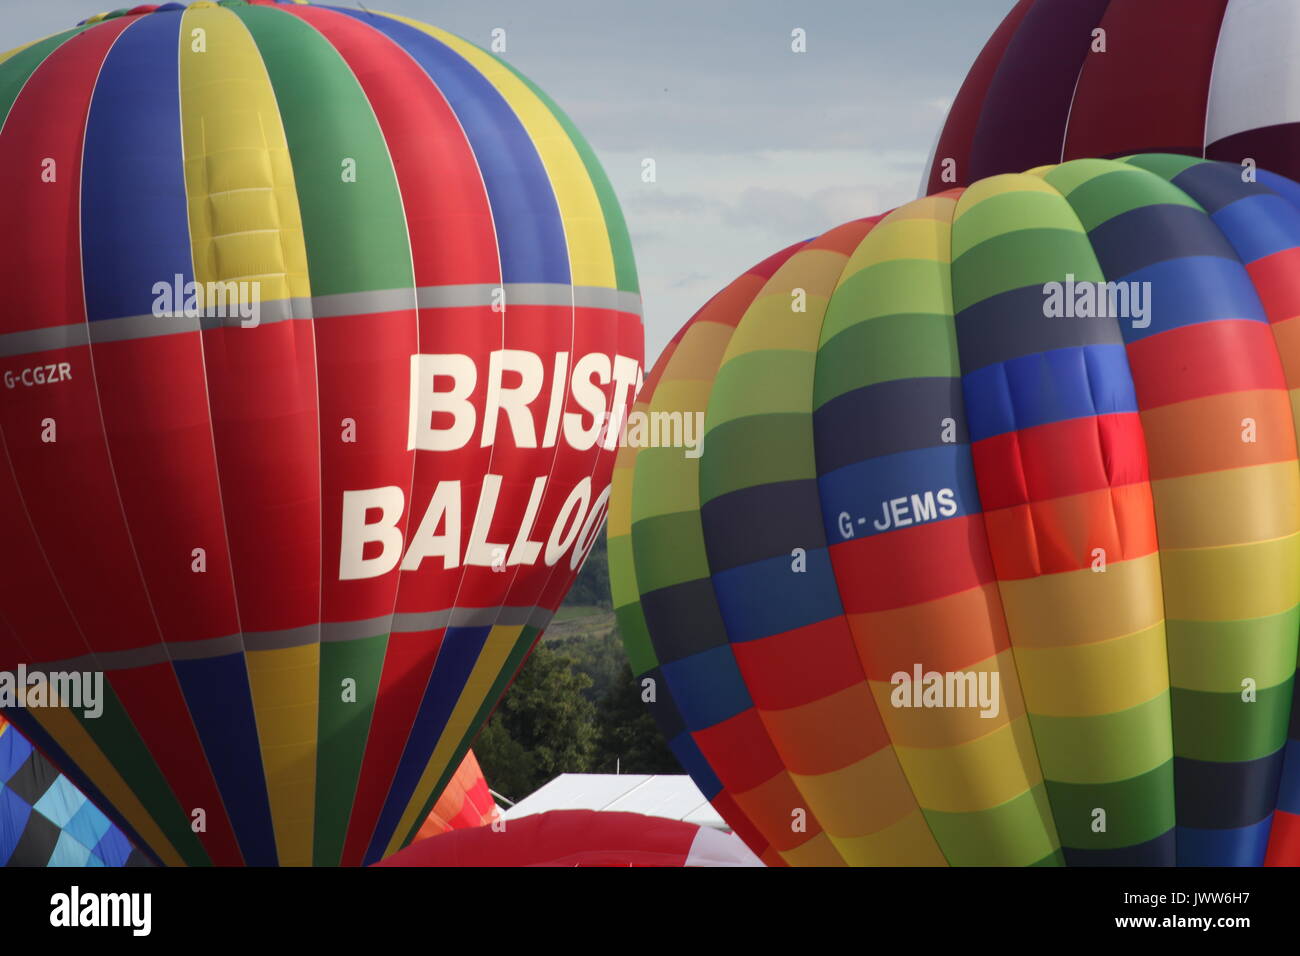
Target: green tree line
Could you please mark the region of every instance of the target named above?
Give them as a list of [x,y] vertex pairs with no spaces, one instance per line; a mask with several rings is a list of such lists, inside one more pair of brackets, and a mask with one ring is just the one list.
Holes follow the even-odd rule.
[[[682,773],[640,696],[641,690],[630,669],[616,628],[608,623],[589,632],[538,643],[473,746],[490,787],[512,800],[519,800],[563,772]],[[611,610],[607,554],[603,534],[598,540],[564,604]],[[607,614],[594,616],[593,621],[609,621]]]

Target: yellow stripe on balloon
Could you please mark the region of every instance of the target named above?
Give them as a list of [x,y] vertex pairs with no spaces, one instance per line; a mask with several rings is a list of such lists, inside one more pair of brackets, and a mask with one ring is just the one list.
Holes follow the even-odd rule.
[[1300,532],[1279,539],[1225,547],[1160,551],[1165,575],[1165,603],[1168,620],[1231,621],[1275,615],[1297,606],[1296,582],[1300,580]]
[[615,289],[616,285],[614,259],[604,213],[586,167],[572,140],[548,106],[517,76],[496,58],[468,42],[445,31],[396,14],[382,13],[432,37],[453,50],[480,72],[505,100],[527,131],[548,174],[564,226],[573,285]]
[[246,655],[269,799],[272,808],[279,864],[287,866],[312,866],[316,777],[315,755],[319,708],[320,645],[314,642],[297,647],[272,650],[249,651]]
[[[1229,469],[1152,482],[1161,550],[1239,544],[1282,537],[1300,527],[1300,485],[1297,481],[1295,460]],[[1205,508],[1206,501],[1220,502],[1220,507]]]
[[[1016,231],[1037,228],[1059,228],[1063,213],[1062,198],[1056,190],[1040,178],[1023,174],[1004,174],[980,181],[965,190],[959,202],[960,211],[955,215],[964,222],[950,249],[953,262],[963,254],[988,240],[1005,234],[1012,222]],[[1010,204],[1014,209],[1006,214],[988,213],[972,216],[976,206],[986,204]]]
[[472,670],[461,691],[453,710],[385,851],[385,857],[401,847],[407,835],[415,826],[424,807],[432,796],[434,788],[456,754],[456,750],[463,742],[497,679],[505,668],[523,630],[523,625],[497,625],[492,627]]
[[[273,88],[255,41],[238,16],[224,8],[190,6],[183,16],[180,53],[181,125],[195,281],[259,280],[263,302],[310,296],[306,250],[292,163]],[[194,50],[193,30],[203,30],[204,52]]]
[[846,865],[845,859],[832,840],[824,831],[796,846],[779,852],[779,856],[791,867],[840,867]]
[[[891,213],[868,234],[853,253],[845,267],[841,283],[857,272],[882,260],[914,259],[945,264],[950,261],[951,239],[951,221],[919,216],[908,208],[909,215],[900,215],[902,210]],[[949,200],[944,206],[936,207],[936,211],[946,208],[950,212],[956,204]]]
[[[870,687],[892,742],[897,746],[928,749],[964,746],[994,733],[1026,713],[1019,681],[1015,679],[1016,663],[1009,648],[983,660],[964,664],[960,673],[971,676],[976,683],[976,696],[980,674],[998,675],[997,698],[988,717],[974,701],[966,700],[966,706],[936,707],[898,707],[893,702],[893,696],[898,690],[898,685],[882,680],[870,680]],[[1033,752],[1031,747],[1020,759]],[[963,692],[970,687],[963,684]]]
[[[834,839],[860,836],[886,829],[919,809],[892,747],[884,747],[841,768],[817,774],[800,773],[791,768],[790,777],[815,813],[824,830]],[[932,836],[928,836],[928,843],[938,857],[943,858]],[[927,847],[918,844],[914,849],[920,852]],[[761,715],[766,719],[772,712]]]
[[[257,45],[237,14],[213,5],[192,4],[183,15],[180,52],[181,128],[195,280],[200,283],[231,280],[259,281],[262,302],[310,296],[306,251],[291,158],[273,88]],[[318,715],[318,645],[247,652],[246,658],[279,860],[287,864],[310,864],[312,857]],[[204,52],[194,49],[194,30],[203,30]]]
[[973,813],[994,808],[1023,795],[1028,790],[1043,783],[1037,761],[1024,761],[1025,748],[1032,750],[1033,742],[1027,718],[1023,713],[1014,720],[1004,724],[994,732],[956,747],[926,748],[895,745],[901,763],[919,803],[927,810],[951,813]]
[[[10,50],[6,52],[0,53],[0,65],[13,57],[43,40],[36,40]],[[48,37],[43,39],[49,39]]]
[[[710,321],[696,321],[686,333],[671,359],[671,380],[667,375],[663,376],[652,400],[654,407],[662,407],[657,399],[658,389],[683,379],[702,381],[711,390],[713,377],[716,373],[720,355],[724,352],[734,330],[732,326]],[[696,409],[705,411],[706,403],[702,402]]]
[[[810,344],[810,323],[825,313],[830,298],[845,267],[846,255],[834,250],[804,248],[781,267],[749,306],[731,338],[722,359],[723,365],[743,355],[782,349],[796,354],[790,358],[812,364],[816,345],[815,332]],[[795,294],[801,292],[803,297],[803,311],[795,311]],[[762,409],[756,408],[746,413],[750,415],[764,414]],[[785,267],[797,261],[797,271]],[[720,400],[714,395],[709,401],[715,403]],[[733,417],[743,417],[737,409]],[[709,410],[712,417],[715,408],[711,405]],[[749,397],[758,397],[755,390]],[[710,428],[715,427],[711,417]]]
[[852,866],[922,866],[941,867],[949,864],[939,851],[924,817],[919,810],[913,809],[903,818],[876,832],[850,837],[830,836],[830,840],[843,858]]
[[1031,711],[1036,715],[1059,716],[1099,716],[1127,709],[1167,693],[1169,686],[1165,624],[1161,621],[1139,632],[1090,643],[1042,648],[1020,645],[1015,648],[1016,665],[1026,687]]
[[[1138,632],[1163,620],[1165,616],[1162,598],[1160,557],[1152,555],[1108,565],[1104,573],[1095,572],[1090,568],[1052,575],[1052,589],[1040,589],[1035,578],[999,581],[1009,630],[1016,635],[1016,649],[1067,646]],[[1061,606],[1078,607],[1086,604],[1089,608],[1087,616],[1077,618],[1061,614]]]

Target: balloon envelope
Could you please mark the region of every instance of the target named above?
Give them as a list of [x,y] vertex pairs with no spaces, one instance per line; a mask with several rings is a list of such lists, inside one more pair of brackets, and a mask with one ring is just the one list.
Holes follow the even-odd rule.
[[548,97],[497,57],[435,27],[355,9],[229,2],[103,16],[0,57],[0,280],[8,292],[0,324],[0,438],[6,460],[0,489],[0,667],[106,675],[94,707],[10,709],[9,716],[144,848],[167,864],[356,864],[381,858],[414,836],[481,723],[562,599],[603,520],[617,422],[636,388],[643,345],[635,273],[623,218],[595,155]]
[[1245,161],[1295,179],[1300,177],[1300,11],[1288,0],[1019,0],[981,52],[953,103],[922,186],[929,194],[993,175],[1076,158],[1122,156],[1142,152],[1172,152],[1241,164]]
[[[1119,865],[1295,863],[1300,857],[1300,759],[1292,710],[1300,603],[1300,486],[1292,392],[1300,383],[1300,185],[1267,172],[1245,183],[1238,167],[1166,154],[1120,161],[1083,160],[985,180],[830,230],[758,264],[709,301],[667,347],[638,397],[615,474],[608,540],[614,603],[632,663],[674,753],[715,807],[765,861],[793,864]],[[704,453],[649,437],[698,415]]]
[[457,829],[471,828],[489,824],[500,818],[500,809],[496,804],[476,758],[471,749],[453,775],[417,834],[416,841]]
[[415,843],[376,866],[515,866],[722,867],[762,865],[734,835],[682,821],[619,811],[556,810],[505,821],[503,825],[458,830]]

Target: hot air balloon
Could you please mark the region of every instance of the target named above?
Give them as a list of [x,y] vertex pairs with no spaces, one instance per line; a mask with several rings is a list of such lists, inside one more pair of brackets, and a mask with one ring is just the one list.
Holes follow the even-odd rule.
[[932,193],[994,175],[1076,158],[1115,157],[1142,152],[1171,152],[1259,166],[1296,180],[1300,176],[1300,11],[1291,0],[1019,0],[982,50],[954,101],[923,181],[923,192]]
[[748,867],[763,865],[734,835],[688,822],[628,812],[582,810],[556,810],[534,814],[493,826],[457,830],[417,842],[375,865],[383,867],[537,866],[554,867],[594,866],[643,867]]
[[[738,834],[768,862],[798,865],[1251,865],[1300,861],[1300,769],[1288,740],[1300,618],[1300,487],[1293,391],[1300,382],[1300,185],[1265,171],[1245,182],[1238,166],[1161,153],[1120,161],[1089,159],[997,176],[835,228],[758,264],[710,300],[667,347],[637,398],[615,472],[608,533],[613,599],[635,674],[679,761]],[[677,439],[693,420],[705,438],[694,452]]]
[[106,867],[146,865],[147,861],[109,820],[17,731],[0,716],[0,866],[77,866]]
[[454,830],[488,825],[500,818],[500,809],[496,804],[476,758],[471,749],[453,775],[417,834],[417,841]]
[[[0,275],[7,294],[0,318],[0,443],[0,676],[0,708],[147,852],[163,864],[359,864],[380,859],[414,837],[487,714],[561,600],[603,522],[618,425],[637,385],[643,345],[634,263],[619,206],[594,154],[555,103],[502,60],[434,26],[354,9],[223,1],[119,10],[0,56]],[[87,676],[51,698],[58,707],[17,699],[34,674]]]

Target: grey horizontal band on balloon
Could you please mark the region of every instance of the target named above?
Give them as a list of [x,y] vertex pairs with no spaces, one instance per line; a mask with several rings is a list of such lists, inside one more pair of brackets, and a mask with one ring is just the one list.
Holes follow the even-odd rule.
[[[144,314],[0,334],[0,359],[100,343],[124,341],[226,327],[239,328],[243,318],[237,314],[224,317],[159,316]],[[415,305],[423,309],[493,306],[495,290],[504,289],[504,306],[547,306],[603,309],[642,315],[640,294],[605,288],[537,283],[509,283],[505,285],[477,284],[423,287],[415,290]],[[258,326],[291,319],[318,319],[375,314],[412,308],[412,289],[395,289],[305,298],[279,299],[259,302]]]
[[30,671],[119,671],[175,661],[204,660],[248,652],[277,650],[319,643],[336,643],[367,639],[386,634],[396,636],[453,627],[472,628],[500,626],[527,626],[542,629],[548,625],[555,612],[538,606],[484,608],[459,607],[430,612],[399,613],[360,621],[327,623],[274,631],[249,632],[193,641],[161,642],[127,650],[89,653],[74,658],[28,665]]

